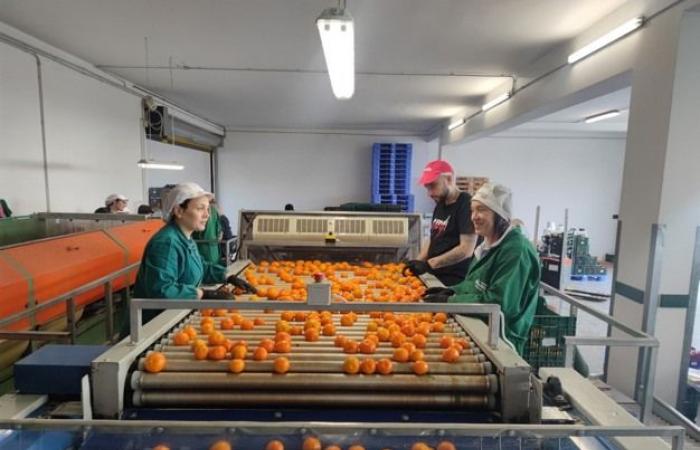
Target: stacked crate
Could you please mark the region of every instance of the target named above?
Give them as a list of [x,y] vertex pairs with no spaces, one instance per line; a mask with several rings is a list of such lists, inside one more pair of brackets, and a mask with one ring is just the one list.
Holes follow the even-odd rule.
[[414,211],[414,197],[410,191],[412,144],[392,143],[376,143],[373,145],[372,160],[372,203],[399,205],[403,211],[410,212]]
[[486,177],[477,177],[457,176],[456,180],[456,184],[459,190],[466,192],[473,196],[483,184],[488,183],[489,179]]

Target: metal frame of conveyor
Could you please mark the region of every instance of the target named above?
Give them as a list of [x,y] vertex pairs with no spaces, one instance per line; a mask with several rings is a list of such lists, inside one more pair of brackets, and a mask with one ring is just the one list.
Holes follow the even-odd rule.
[[[33,439],[42,438],[42,432],[55,435],[59,432],[73,435],[91,449],[108,439],[114,444],[125,446],[138,443],[140,447],[153,446],[162,441],[175,441],[194,438],[198,442],[207,442],[222,439],[244,440],[257,438],[258,442],[285,437],[300,441],[304,436],[315,435],[323,439],[345,438],[349,441],[360,442],[370,445],[368,441],[380,442],[387,439],[408,444],[417,440],[428,441],[474,439],[491,448],[524,448],[523,443],[537,446],[544,445],[548,448],[569,448],[583,441],[583,449],[609,447],[595,442],[614,440],[622,450],[656,449],[683,450],[684,434],[682,427],[666,426],[645,427],[641,426],[550,425],[530,424],[462,424],[440,423],[378,423],[280,422],[220,421],[142,421],[43,419],[0,420],[0,430],[6,431],[11,438],[15,433],[19,439],[27,432]],[[622,444],[623,440],[635,442],[647,441],[656,443],[657,447],[632,447]],[[660,438],[670,439],[670,446]],[[590,439],[597,439],[592,444]]]
[[[190,310],[212,308],[235,308],[239,310],[264,309],[283,311],[318,309],[318,305],[310,305],[305,302],[178,300],[132,299],[130,306],[131,330],[130,336],[95,361],[92,368],[93,404],[96,417],[111,418],[119,417],[123,410],[125,386],[129,370],[141,354],[186,317]],[[498,410],[504,422],[527,422],[538,416],[534,408],[539,408],[540,402],[533,398],[530,382],[530,366],[499,339],[500,319],[500,307],[490,304],[434,304],[424,303],[402,304],[371,304],[371,310],[405,313],[428,312],[443,312],[454,315],[459,324],[487,356],[496,368],[501,392]],[[367,310],[368,305],[363,303],[334,303],[326,308],[341,312],[359,312]],[[143,309],[165,309],[172,309],[143,326],[139,325]],[[480,319],[465,316],[486,316],[487,324]]]
[[[239,245],[238,258],[257,262],[261,260],[296,259],[329,259],[337,258],[344,261],[355,262],[363,260],[379,263],[394,262],[417,257],[421,242],[421,214],[405,213],[388,213],[325,211],[269,211],[241,210],[239,217]],[[281,230],[279,239],[254,239],[255,218],[259,216],[274,217],[282,220],[312,218],[325,218],[329,221],[317,239],[305,238],[300,240],[293,230]],[[343,239],[342,234],[332,228],[334,219],[364,219],[368,221],[379,220],[406,219],[408,228],[406,242],[399,243],[391,238],[395,237],[388,234],[383,242],[381,233],[373,235],[368,224],[362,234],[367,236],[368,240]],[[326,226],[328,231],[335,231],[337,239],[330,241],[323,239],[326,232]]]

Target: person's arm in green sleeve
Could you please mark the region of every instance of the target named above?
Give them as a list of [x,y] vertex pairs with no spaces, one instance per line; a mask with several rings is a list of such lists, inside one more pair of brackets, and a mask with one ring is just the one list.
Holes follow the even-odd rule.
[[149,298],[197,299],[197,286],[183,284],[178,282],[178,256],[175,248],[170,244],[164,244],[156,244],[151,247],[143,262],[145,266],[143,271],[144,281],[143,285],[146,286],[149,292]]
[[469,303],[488,303],[499,304],[506,319],[513,318],[519,314],[521,309],[521,298],[531,270],[531,265],[526,252],[515,251],[502,255],[496,263],[498,267],[489,281],[489,286],[483,291],[473,289],[467,293],[458,294],[450,298],[448,302]]
[[226,281],[227,268],[223,265],[210,263],[200,256],[202,263],[204,271],[203,276],[203,283],[208,284],[222,283]]
[[448,288],[452,289],[454,291],[456,295],[465,294],[467,291],[467,285],[469,284],[465,278],[464,280],[457,284],[452,286],[448,286]]

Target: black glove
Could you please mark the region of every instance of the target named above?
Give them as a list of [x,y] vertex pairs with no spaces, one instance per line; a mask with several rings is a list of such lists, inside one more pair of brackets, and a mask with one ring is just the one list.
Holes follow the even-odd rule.
[[241,289],[246,293],[257,294],[257,289],[246,281],[242,279],[235,275],[231,275],[226,279],[226,283],[231,284],[237,288]]
[[433,295],[437,294],[441,294],[449,296],[455,295],[455,291],[449,288],[443,287],[431,287],[433,288],[429,288],[424,292],[423,296]]
[[407,276],[407,270],[410,270],[413,275],[418,276],[423,274],[429,271],[430,267],[427,262],[420,260],[411,260],[406,263],[406,266],[403,270],[403,274]]
[[423,296],[422,301],[428,303],[447,303],[450,296],[452,295],[444,294],[433,294],[431,295]]
[[233,293],[220,288],[217,289],[203,289],[203,294],[202,299],[213,300],[232,300],[236,298]]

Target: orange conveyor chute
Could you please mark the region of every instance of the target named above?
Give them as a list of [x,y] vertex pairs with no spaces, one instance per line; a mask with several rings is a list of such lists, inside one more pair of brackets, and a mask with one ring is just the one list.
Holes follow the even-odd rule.
[[[153,220],[128,224],[107,229],[74,234],[11,247],[0,250],[0,318],[22,311],[33,301],[41,304],[141,260],[146,243],[163,225],[162,220]],[[65,314],[65,303],[41,311],[37,314],[36,325],[42,325]],[[75,296],[76,305],[83,306],[104,296],[104,289],[99,287]],[[134,272],[113,281],[113,290],[118,290],[134,282],[136,276]],[[11,329],[27,329],[30,321],[23,321],[6,328]]]

